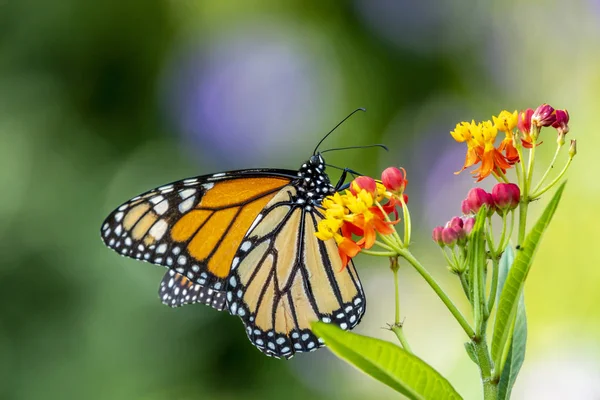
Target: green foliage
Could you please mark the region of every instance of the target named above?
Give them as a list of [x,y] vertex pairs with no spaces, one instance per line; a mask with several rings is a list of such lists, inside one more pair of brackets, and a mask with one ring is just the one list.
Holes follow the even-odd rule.
[[411,399],[462,399],[447,380],[430,366],[416,356],[389,342],[344,331],[333,325],[318,322],[313,324],[313,328],[316,334],[322,338],[333,353],[365,373],[396,390]]
[[[511,391],[524,360],[527,340],[527,323],[524,299],[524,294],[521,293],[518,306],[513,336],[506,362],[501,374],[498,391],[498,399],[502,400],[506,400],[510,398]],[[499,276],[497,297],[499,298],[510,268],[512,266],[515,257],[513,248],[509,245],[505,249],[499,264]]]
[[477,333],[483,322],[483,311],[485,307],[485,300],[484,296],[485,286],[485,278],[484,274],[486,261],[485,228],[486,215],[489,209],[483,205],[476,216],[476,222],[470,234],[468,254],[469,259],[468,263],[471,293],[470,297],[473,308],[473,312],[475,320],[475,329]]
[[[512,266],[509,271],[500,294],[492,341],[491,354],[497,369],[502,370],[507,356],[517,317],[521,296],[524,284],[533,261],[534,256],[541,239],[551,220],[556,210],[562,195],[566,182],[560,185],[553,197],[525,240]],[[521,346],[520,340],[514,344]]]

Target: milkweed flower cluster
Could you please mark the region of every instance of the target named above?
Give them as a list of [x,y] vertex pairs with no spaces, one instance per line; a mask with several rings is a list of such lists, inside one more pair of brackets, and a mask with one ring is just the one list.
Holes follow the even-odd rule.
[[338,250],[344,266],[361,251],[371,249],[377,242],[377,236],[390,236],[396,234],[394,226],[401,221],[397,210],[407,204],[408,198],[404,191],[408,182],[404,169],[390,167],[383,171],[380,181],[367,176],[361,176],[354,179],[346,190],[327,197],[322,202],[324,217],[318,224],[316,237],[324,241],[333,238],[338,245]]
[[[540,144],[538,141],[541,127],[552,127],[556,129],[560,140],[569,132],[569,115],[567,110],[557,110],[547,104],[542,104],[535,110],[529,108],[521,112],[504,110],[490,120],[477,123],[473,120],[469,122],[459,122],[450,134],[456,141],[467,145],[467,151],[463,167],[457,174],[468,168],[481,163],[479,167],[472,172],[479,182],[491,174],[502,175],[522,159],[521,148],[530,149]],[[496,140],[499,132],[504,132],[505,136],[496,147]]]
[[[515,210],[520,208],[519,235],[519,243],[524,239],[527,208],[530,202],[536,199],[559,182],[569,166],[576,152],[576,141],[572,141],[569,151],[567,164],[554,180],[544,186],[544,182],[553,169],[560,150],[565,143],[565,136],[569,131],[569,114],[567,110],[556,109],[545,103],[535,109],[529,108],[519,112],[515,110],[511,112],[504,110],[490,120],[479,122],[460,122],[450,134],[456,141],[467,145],[467,151],[463,167],[457,174],[473,166],[480,165],[472,172],[479,182],[492,174],[499,182],[490,192],[478,187],[472,188],[461,204],[462,216],[454,217],[444,225],[433,229],[432,238],[444,251],[450,270],[459,274],[465,268],[468,239],[474,218],[482,207],[486,207],[487,212],[482,216],[487,219],[485,233],[490,256],[495,257],[500,255],[508,244],[513,231]],[[541,132],[543,128],[554,128],[557,133],[557,148],[554,158],[537,184],[532,183],[536,148],[543,143]],[[501,218],[502,226],[499,242],[495,243],[492,231],[493,219],[494,214]],[[516,172],[515,182],[511,182],[506,173],[513,167]],[[496,140],[499,132],[504,132],[504,137],[497,146]]]

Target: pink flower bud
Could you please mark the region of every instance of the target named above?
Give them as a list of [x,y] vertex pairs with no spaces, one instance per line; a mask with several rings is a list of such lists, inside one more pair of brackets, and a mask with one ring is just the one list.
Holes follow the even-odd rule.
[[497,208],[503,212],[509,210],[513,210],[518,206],[520,198],[520,190],[519,186],[513,183],[498,183],[493,187],[492,192],[493,201]]
[[445,227],[442,231],[442,235],[441,233],[443,243],[447,246],[452,247],[455,245],[459,237],[459,231],[452,227]]
[[534,112],[531,118],[531,123],[538,127],[544,127],[551,126],[556,120],[556,114],[555,109],[548,104],[544,103],[537,108]]
[[518,123],[517,125],[519,130],[525,134],[529,134],[531,127],[531,118],[534,112],[534,110],[530,108],[520,112],[518,116]]
[[469,191],[465,200],[465,208],[471,213],[476,214],[483,205],[487,205],[489,210],[490,215],[494,212],[495,206],[492,195],[481,188],[474,188]]
[[461,202],[461,210],[464,215],[470,214],[471,211],[470,210],[468,201],[466,199]]
[[556,110],[556,119],[554,123],[552,125],[556,130],[557,128],[558,133],[564,135],[568,133],[569,131],[568,123],[569,121],[569,115],[567,110],[566,109],[564,110]]
[[434,228],[432,234],[432,239],[439,245],[443,247],[444,246],[444,242],[442,238],[442,232],[444,228],[442,226],[438,226]]
[[463,228],[463,229],[468,236],[471,232],[474,226],[475,222],[475,218],[473,217],[468,217],[464,219]]
[[406,174],[404,169],[400,169],[395,167],[388,167],[383,171],[382,176],[382,182],[386,188],[392,192],[399,193],[403,192],[408,182],[406,178]]
[[456,229],[462,229],[463,227],[463,222],[462,218],[458,217],[453,217],[447,224],[447,225]]
[[353,180],[349,188],[352,194],[356,195],[358,193],[362,190],[365,190],[369,193],[374,196],[377,192],[377,188],[375,180],[373,178],[366,176],[359,176]]

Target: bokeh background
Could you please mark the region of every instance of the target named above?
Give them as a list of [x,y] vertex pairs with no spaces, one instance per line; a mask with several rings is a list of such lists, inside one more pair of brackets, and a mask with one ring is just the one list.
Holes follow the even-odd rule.
[[[555,1],[423,2],[415,0],[289,1],[110,0],[93,2],[78,1],[1,0],[0,9],[0,399],[388,399],[396,394],[335,359],[326,349],[285,362],[266,358],[250,345],[238,319],[198,305],[171,310],[156,299],[162,268],[122,258],[103,247],[98,234],[103,217],[121,202],[145,190],[181,178],[236,168],[259,167],[298,168],[326,132],[357,106],[369,111],[355,116],[330,137],[324,147],[386,143],[391,151],[367,150],[329,153],[328,162],[374,175],[390,164],[407,168],[415,237],[414,251],[457,300],[462,295],[456,280],[447,273],[441,255],[429,238],[430,230],[460,212],[460,201],[474,183],[469,174],[453,175],[463,162],[464,146],[454,143],[448,133],[459,120],[486,119],[502,110],[534,107],[543,102],[571,111],[571,137],[579,140],[579,153],[570,171],[567,192],[539,252],[526,287],[529,322],[529,344],[526,361],[514,391],[515,399],[600,399],[600,258],[597,253],[600,191],[597,124],[600,87],[600,2],[596,0]],[[463,351],[464,334],[435,295],[409,267],[401,269],[402,310],[407,337],[416,353],[443,372],[466,399],[481,398],[477,369]],[[385,262],[359,257],[358,264],[368,298],[368,313],[356,331],[393,341],[392,334],[380,328],[393,319],[393,285]],[[554,133],[550,131],[538,153],[541,163],[548,162],[554,150]]]

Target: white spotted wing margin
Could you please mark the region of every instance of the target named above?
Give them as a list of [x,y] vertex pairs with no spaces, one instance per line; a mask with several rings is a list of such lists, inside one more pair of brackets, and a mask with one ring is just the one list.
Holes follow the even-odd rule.
[[164,276],[160,284],[159,291],[159,295],[163,304],[167,305],[174,308],[187,304],[193,304],[198,303],[207,305],[212,307],[219,311],[223,310],[225,306],[225,293],[193,282],[181,274],[171,269]]
[[311,323],[316,320],[334,324],[343,329],[351,329],[357,325],[365,312],[365,298],[357,272],[351,261],[344,269],[334,239],[325,242],[316,238],[317,225],[322,216],[312,204],[299,196],[297,189],[293,184],[285,187],[268,203],[246,235],[234,259],[230,276],[227,282],[227,306],[231,314],[238,315],[244,323],[249,340],[261,351],[269,356],[289,358],[299,352],[310,352],[325,345],[312,331]]

